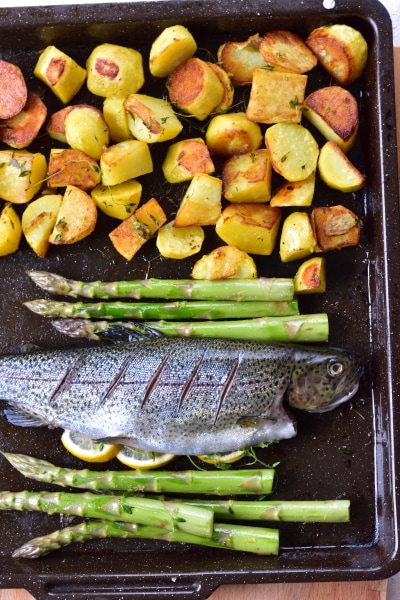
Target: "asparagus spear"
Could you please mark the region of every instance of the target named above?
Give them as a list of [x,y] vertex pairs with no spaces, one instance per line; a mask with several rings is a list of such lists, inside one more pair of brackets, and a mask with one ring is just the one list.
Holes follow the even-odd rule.
[[3,491],[0,494],[0,510],[25,510],[45,512],[49,514],[63,514],[117,521],[121,520],[156,527],[160,527],[168,531],[173,531],[176,527],[191,534],[207,538],[212,536],[213,530],[213,512],[207,508],[195,507],[181,503],[159,500],[152,498],[133,497],[128,494],[120,495],[100,495],[89,492],[81,493],[57,492],[37,492],[23,491],[19,492]]
[[149,538],[172,542],[181,542],[217,548],[249,552],[264,555],[270,554],[277,555],[279,550],[279,531],[275,529],[232,525],[225,525],[215,524],[211,538],[200,537],[177,529],[170,531],[150,526],[122,522],[100,521],[89,521],[53,532],[47,535],[35,538],[14,551],[13,557],[24,558],[37,558],[73,543],[86,541],[98,538]]
[[313,342],[327,342],[329,335],[329,328],[328,315],[324,313],[281,317],[263,317],[251,319],[245,319],[214,321],[195,321],[191,322],[171,321],[144,321],[140,323],[128,322],[111,323],[107,320],[101,321],[58,319],[52,321],[52,325],[61,333],[74,337],[81,337],[98,340],[113,332],[118,332],[116,326],[123,330],[127,339],[134,339],[143,334],[144,330],[158,332],[165,335],[174,336],[225,338],[269,342],[294,342],[298,343]]
[[209,320],[234,318],[238,319],[271,316],[290,316],[299,314],[298,301],[294,299],[289,301],[276,302],[256,301],[249,302],[223,301],[177,301],[165,303],[155,302],[123,302],[119,301],[91,303],[81,302],[70,303],[46,299],[38,299],[24,303],[27,308],[39,315],[49,317],[75,318],[134,319],[147,319],[151,320],[166,319],[200,319]]
[[6,459],[22,474],[26,477],[43,482],[83,489],[98,490],[162,493],[229,495],[256,494],[270,494],[273,489],[275,478],[275,469],[252,469],[221,471],[212,470],[208,471],[189,470],[185,471],[155,471],[147,472],[131,470],[123,471],[112,470],[94,471],[87,469],[79,470],[59,467],[47,461],[21,454],[3,453]]
[[174,280],[155,279],[107,282],[98,281],[84,282],[68,279],[59,275],[42,271],[28,271],[27,273],[39,287],[55,295],[66,295],[74,297],[81,297],[105,299],[114,298],[129,298],[140,299],[144,298],[210,300],[261,301],[280,301],[293,299],[294,293],[294,286],[293,279],[289,278],[228,279],[215,281],[182,279]]

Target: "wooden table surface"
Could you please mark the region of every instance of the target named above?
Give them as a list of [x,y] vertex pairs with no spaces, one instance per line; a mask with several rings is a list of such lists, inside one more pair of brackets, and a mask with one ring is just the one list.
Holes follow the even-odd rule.
[[[209,600],[331,600],[386,600],[387,581],[368,581],[363,582],[309,583],[277,584],[224,585],[217,589],[211,596]],[[394,48],[396,79],[396,108],[398,128],[397,132],[399,153],[398,159],[400,172],[400,47]],[[14,590],[3,588],[0,592],[0,600],[33,600],[32,596],[24,590],[20,589]]]

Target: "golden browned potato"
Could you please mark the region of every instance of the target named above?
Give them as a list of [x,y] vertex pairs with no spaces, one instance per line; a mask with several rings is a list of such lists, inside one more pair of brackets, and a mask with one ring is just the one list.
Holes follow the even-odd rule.
[[28,204],[22,215],[22,230],[26,240],[29,245],[39,257],[45,258],[48,252],[50,245],[49,238],[54,228],[59,210],[61,206],[62,198],[62,194],[47,194],[34,200]]
[[158,230],[156,244],[161,256],[172,259],[183,259],[191,256],[199,252],[205,237],[203,228],[199,226],[175,227],[173,220],[163,226]]
[[82,151],[73,149],[56,149],[54,148],[50,150],[49,162],[47,172],[47,186],[52,189],[72,185],[80,188],[83,190],[90,190],[100,183],[101,179],[99,164],[91,157]]
[[226,245],[228,246],[220,246],[198,260],[194,266],[191,275],[192,279],[204,279],[211,280],[231,278],[237,278],[244,279],[257,277],[257,269],[254,260],[250,255],[234,246]]
[[311,32],[306,41],[307,45],[317,57],[322,66],[336,82],[344,86],[347,86],[360,76],[366,64],[368,56],[368,45],[362,34],[357,30],[350,26],[345,24],[334,24],[319,27]]
[[207,62],[199,58],[193,57],[180,65],[172,71],[167,80],[167,86],[169,98],[172,103],[176,104],[177,108],[195,117],[199,120],[203,120],[210,115],[223,100],[225,91],[223,86],[219,78]]
[[332,140],[325,143],[321,149],[318,161],[318,169],[321,179],[330,187],[345,192],[351,192],[356,191],[364,187],[366,181],[364,175],[354,166],[340,147]]
[[246,117],[251,121],[268,124],[278,123],[282,122],[289,123],[300,123],[302,116],[301,108],[304,100],[306,84],[307,84],[307,75],[296,73],[282,72],[274,70],[258,69],[254,69],[250,95],[246,111]]
[[298,269],[294,277],[294,290],[295,294],[325,293],[326,289],[326,261],[325,257],[315,256],[303,262]]
[[0,87],[1,91],[0,98],[0,119],[8,119],[18,114],[25,106],[27,99],[28,92],[24,77],[19,67],[7,61],[0,59]]
[[301,181],[307,178],[316,170],[319,153],[319,148],[317,142],[309,131],[300,124],[288,123],[278,123],[266,129],[265,138],[266,146],[269,152],[272,166],[274,170],[287,180],[291,182]]
[[128,116],[124,106],[125,98],[112,97],[104,98],[103,107],[103,114],[109,129],[110,135],[110,139],[116,142],[122,142],[132,137],[128,124]]
[[271,194],[271,177],[272,171],[268,151],[265,149],[260,149],[254,152],[232,156],[224,164],[222,170],[223,192],[224,197],[231,202],[266,202],[270,200]]
[[29,91],[26,103],[23,109],[16,115],[8,119],[2,120],[0,128],[0,140],[11,147],[19,149],[28,147],[37,136],[46,119],[47,113],[46,105],[42,101],[36,92]]
[[173,144],[169,147],[162,165],[162,170],[167,181],[171,183],[177,183],[190,180],[197,173],[202,173],[211,174],[215,171],[215,167],[210,155],[209,150],[205,142],[202,138],[193,138],[180,141]]
[[136,209],[140,202],[142,191],[142,186],[137,180],[130,180],[111,186],[107,186],[100,184],[91,190],[91,195],[100,210],[109,216],[117,219],[124,220],[130,216]]
[[22,229],[20,217],[10,203],[6,203],[3,208],[0,214],[0,256],[5,256],[13,253],[18,250],[22,234]]
[[319,131],[326,139],[335,141],[346,154],[349,151],[353,144],[357,134],[359,124],[358,107],[357,102],[353,95],[347,90],[340,86],[329,86],[317,90],[311,93],[305,100],[302,110],[304,115]]
[[218,61],[222,67],[228,74],[232,82],[236,85],[244,85],[252,83],[253,72],[255,68],[263,68],[267,65],[259,50],[260,40],[259,33],[248,38],[245,42],[236,42],[230,41],[226,42],[219,47],[217,55]]
[[167,218],[161,206],[155,198],[151,198],[131,215],[109,234],[110,239],[116,251],[120,254],[127,260],[131,260],[138,251],[166,222]]
[[71,148],[81,151],[90,156],[95,160],[99,160],[103,152],[109,145],[110,138],[108,126],[101,111],[95,107],[87,105],[83,106],[76,106],[76,107],[66,114],[64,123],[66,140]]
[[312,210],[312,222],[318,245],[318,249],[323,252],[356,245],[359,243],[360,233],[360,221],[356,214],[349,209],[341,205],[329,207],[317,207]]
[[76,61],[52,45],[47,47],[40,55],[34,70],[34,75],[47,85],[62,102],[66,105],[76,95],[81,88],[86,78],[86,70],[79,65]]
[[131,94],[124,100],[124,107],[128,117],[128,125],[130,132],[134,138],[148,143],[162,142],[170,140],[176,137],[182,131],[183,126],[175,114],[170,103],[163,99],[150,96],[143,94]]
[[259,48],[261,54],[267,64],[285,70],[298,73],[305,73],[309,71],[317,65],[318,59],[299,36],[289,31],[281,30],[275,30],[265,34],[261,40]]
[[206,130],[206,143],[211,153],[227,158],[236,154],[256,151],[261,147],[262,141],[262,133],[259,125],[247,119],[246,115],[241,112],[236,113],[227,113],[222,115],[218,115],[212,118]]
[[47,165],[45,156],[40,153],[33,153],[27,150],[16,150],[12,149],[0,151],[0,197],[4,200],[19,204],[23,204],[29,202],[40,190],[46,177],[46,173]]
[[125,140],[109,147],[104,151],[100,159],[100,164],[102,180],[103,185],[115,185],[148,173],[153,172],[153,163],[148,144],[146,142],[138,140]]
[[233,102],[234,96],[234,87],[229,76],[220,66],[216,64],[211,62],[207,62],[207,64],[214,72],[217,76],[220,81],[223,88],[223,94],[222,101],[213,109],[213,113],[217,114],[224,113],[231,107]]
[[183,197],[177,212],[174,222],[174,227],[185,227],[193,225],[202,226],[215,225],[221,213],[222,181],[218,178],[203,173],[199,173],[194,175]]
[[305,179],[300,181],[288,182],[287,181],[278,186],[274,191],[271,198],[270,205],[279,207],[290,206],[311,206],[314,194],[316,177],[314,171],[310,176]]
[[181,25],[174,25],[164,29],[154,41],[152,44],[149,55],[149,68],[152,75],[156,77],[166,77],[178,66],[193,56],[197,49],[197,45],[195,39],[187,28]]
[[130,94],[138,92],[144,84],[145,80],[143,66],[143,61],[141,53],[135,49],[115,44],[107,43],[103,43],[96,47],[89,56],[86,63],[87,75],[87,86],[90,92],[101,97],[119,97],[123,98]]
[[304,258],[314,253],[317,243],[309,215],[305,212],[296,211],[289,214],[283,223],[280,241],[280,257],[283,263]]
[[278,233],[282,213],[281,209],[260,203],[237,203],[230,204],[222,211],[221,215],[216,224],[216,233],[226,244],[235,246],[248,254],[270,255],[274,249]]
[[50,137],[55,140],[63,143],[67,143],[65,135],[65,119],[68,114],[77,107],[86,106],[85,104],[77,104],[75,105],[70,105],[59,110],[52,114],[49,119],[46,126],[46,130]]
[[49,237],[49,243],[56,245],[60,245],[76,243],[91,234],[95,228],[97,219],[97,207],[92,197],[83,190],[73,185],[68,185],[63,196],[54,227]]

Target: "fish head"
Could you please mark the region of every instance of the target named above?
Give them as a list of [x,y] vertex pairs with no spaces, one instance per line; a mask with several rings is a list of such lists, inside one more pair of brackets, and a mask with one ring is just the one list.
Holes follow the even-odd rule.
[[335,348],[299,352],[292,371],[291,381],[288,388],[288,401],[291,407],[311,412],[320,413],[329,411],[352,398],[358,390],[360,378],[363,372],[359,357],[354,352]]

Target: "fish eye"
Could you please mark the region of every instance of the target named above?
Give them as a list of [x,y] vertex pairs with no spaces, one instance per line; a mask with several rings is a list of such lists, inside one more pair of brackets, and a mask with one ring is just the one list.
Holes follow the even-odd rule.
[[332,376],[333,377],[335,377],[339,375],[343,372],[344,367],[342,363],[337,361],[333,361],[335,362],[330,362],[327,367],[328,374]]

